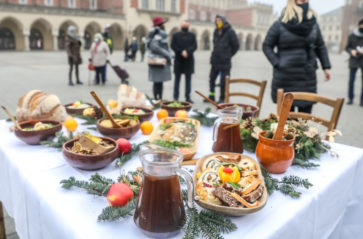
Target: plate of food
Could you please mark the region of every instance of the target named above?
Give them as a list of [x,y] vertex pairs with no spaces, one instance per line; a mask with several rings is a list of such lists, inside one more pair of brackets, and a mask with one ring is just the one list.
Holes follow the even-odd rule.
[[20,122],[19,125],[22,129],[23,130],[19,130],[16,126],[15,129],[15,135],[24,142],[30,145],[39,145],[42,140],[46,140],[47,138],[54,137],[56,133],[62,129],[62,125],[59,121],[49,120],[35,120],[31,121],[28,121]]
[[180,151],[184,156],[184,160],[191,160],[196,153],[198,145],[199,132],[200,126],[200,122],[197,120],[189,118],[177,118],[169,117],[160,120],[158,125],[151,135],[148,140],[151,143],[159,145],[164,147],[169,148]]
[[201,207],[212,210],[217,211],[230,216],[240,216],[253,213],[262,209],[266,204],[268,195],[259,164],[252,158],[242,154],[234,153],[216,153],[202,157],[198,162],[195,169],[193,178],[195,187],[195,200]]
[[171,101],[163,101],[161,104],[161,108],[167,110],[169,115],[169,116],[174,117],[176,112],[179,110],[191,111],[192,105],[190,102]]
[[117,144],[114,139],[103,137],[98,137],[88,134],[82,134],[67,142],[63,146],[63,155],[66,161],[74,167],[85,170],[94,170],[103,168],[112,162],[119,154],[119,150]]
[[114,128],[110,120],[106,118],[99,119],[96,126],[98,131],[102,134],[106,136],[116,140],[120,138],[124,138],[129,139],[136,134],[140,127],[140,122],[138,119],[134,119],[129,117],[121,117],[115,119],[116,123],[120,125],[122,127],[120,128]]
[[95,105],[81,101],[75,101],[75,102],[68,104],[64,105],[65,108],[67,113],[70,114],[84,115],[83,114],[83,113],[85,109],[93,107]]
[[153,110],[149,109],[145,107],[124,107],[126,108],[122,108],[121,113],[123,115],[132,116],[130,117],[137,116],[141,123],[142,122],[147,121],[151,119],[152,118],[154,113]]

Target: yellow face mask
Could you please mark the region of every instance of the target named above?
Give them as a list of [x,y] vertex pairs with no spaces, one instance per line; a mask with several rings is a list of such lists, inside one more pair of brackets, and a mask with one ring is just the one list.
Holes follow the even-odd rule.
[[221,29],[223,26],[223,22],[217,22],[216,25],[218,29]]

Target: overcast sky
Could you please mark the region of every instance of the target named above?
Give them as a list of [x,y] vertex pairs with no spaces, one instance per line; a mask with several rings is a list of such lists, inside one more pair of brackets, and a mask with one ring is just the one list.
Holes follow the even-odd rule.
[[[310,0],[310,4],[314,10],[316,10],[319,14],[323,14],[330,11],[335,9],[341,6],[343,6],[344,2],[344,0]],[[272,4],[274,7],[274,12],[276,12],[280,13],[286,4],[287,0],[249,0],[249,2],[260,2],[268,4]]]

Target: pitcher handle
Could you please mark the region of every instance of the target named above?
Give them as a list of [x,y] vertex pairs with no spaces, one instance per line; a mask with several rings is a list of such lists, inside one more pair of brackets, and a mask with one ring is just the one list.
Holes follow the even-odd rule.
[[218,119],[215,123],[213,129],[213,142],[215,142],[218,136],[218,130],[216,133],[216,128],[219,127],[220,123],[220,119]]
[[187,182],[188,193],[187,198],[187,205],[189,208],[193,208],[193,200],[194,190],[193,179],[191,175],[185,170],[181,168],[177,168],[176,170],[178,174],[180,174]]

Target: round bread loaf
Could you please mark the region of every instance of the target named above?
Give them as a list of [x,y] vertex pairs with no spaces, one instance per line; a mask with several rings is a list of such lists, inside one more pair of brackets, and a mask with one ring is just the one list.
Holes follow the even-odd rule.
[[30,120],[54,120],[63,122],[66,118],[67,115],[64,107],[60,103],[59,98],[55,95],[50,95],[42,91],[38,90],[31,90],[19,99],[18,106],[16,112],[16,117],[19,122]]

